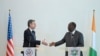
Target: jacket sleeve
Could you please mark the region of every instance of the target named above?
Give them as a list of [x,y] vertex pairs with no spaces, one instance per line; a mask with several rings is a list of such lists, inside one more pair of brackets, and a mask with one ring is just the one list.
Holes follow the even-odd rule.
[[34,41],[36,42],[36,45],[40,45],[41,43],[41,41],[39,40]]
[[82,33],[79,34],[78,45],[79,47],[83,47],[84,46],[84,42],[83,35]]
[[66,33],[65,36],[59,41],[55,43],[55,46],[58,46],[66,42],[65,41]]

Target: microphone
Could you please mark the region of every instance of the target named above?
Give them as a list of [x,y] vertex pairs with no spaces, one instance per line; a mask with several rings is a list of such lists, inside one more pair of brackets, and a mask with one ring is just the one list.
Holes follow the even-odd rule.
[[29,38],[29,46],[30,48],[31,37],[30,35]]
[[71,35],[74,36],[74,34]]

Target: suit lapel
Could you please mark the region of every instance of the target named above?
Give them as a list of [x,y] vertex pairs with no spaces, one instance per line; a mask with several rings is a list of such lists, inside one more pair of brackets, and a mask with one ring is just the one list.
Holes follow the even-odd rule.
[[28,29],[29,32],[33,39],[37,39],[35,37],[35,34],[31,34],[33,33]]

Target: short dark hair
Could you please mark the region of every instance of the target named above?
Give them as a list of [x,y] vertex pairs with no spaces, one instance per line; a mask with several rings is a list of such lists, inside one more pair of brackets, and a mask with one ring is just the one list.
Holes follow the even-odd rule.
[[76,24],[77,23],[73,22],[68,23],[71,24],[76,28]]
[[29,28],[31,26],[29,25],[33,22],[34,22],[36,21],[31,19],[29,21],[28,19],[28,24],[27,24]]

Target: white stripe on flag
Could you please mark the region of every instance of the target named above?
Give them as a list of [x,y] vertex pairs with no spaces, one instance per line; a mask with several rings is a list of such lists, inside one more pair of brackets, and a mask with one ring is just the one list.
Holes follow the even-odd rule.
[[92,45],[93,49],[96,49],[96,33],[95,32],[91,33],[93,34],[93,36],[92,43],[93,41]]

